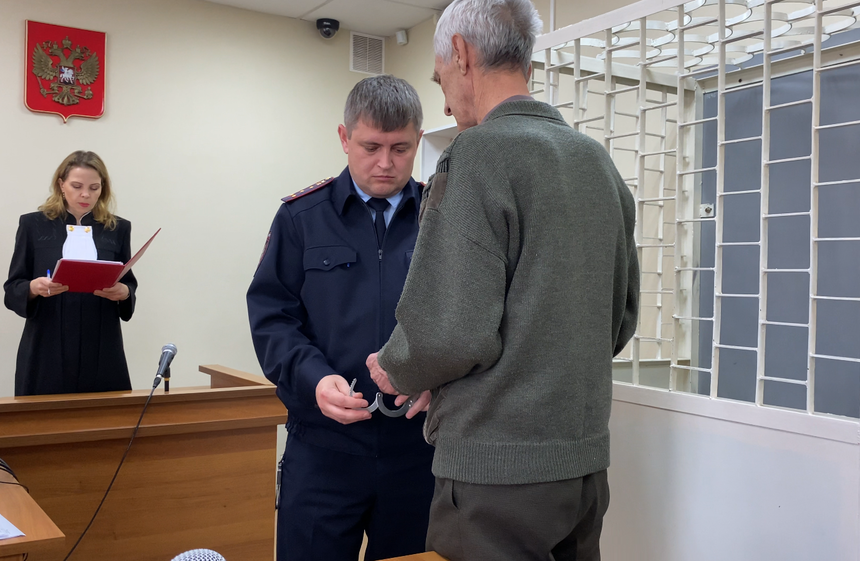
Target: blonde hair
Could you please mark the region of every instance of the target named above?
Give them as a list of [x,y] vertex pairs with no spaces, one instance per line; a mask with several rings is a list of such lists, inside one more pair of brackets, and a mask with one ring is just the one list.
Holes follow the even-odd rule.
[[38,209],[49,219],[53,220],[65,216],[67,209],[60,186],[67,178],[71,170],[78,168],[91,168],[99,174],[102,186],[101,193],[92,211],[93,218],[98,222],[104,224],[107,229],[116,229],[117,219],[114,213],[114,202],[112,196],[110,179],[105,165],[101,158],[93,152],[85,151],[75,151],[63,160],[54,173],[51,185],[51,193],[45,202]]

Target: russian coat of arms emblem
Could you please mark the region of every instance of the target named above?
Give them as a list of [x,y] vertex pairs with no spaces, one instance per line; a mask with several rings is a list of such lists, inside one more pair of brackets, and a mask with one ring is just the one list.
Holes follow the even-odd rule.
[[25,105],[32,111],[59,114],[65,122],[72,116],[98,118],[104,113],[104,83],[105,33],[27,21],[27,70],[25,78]]

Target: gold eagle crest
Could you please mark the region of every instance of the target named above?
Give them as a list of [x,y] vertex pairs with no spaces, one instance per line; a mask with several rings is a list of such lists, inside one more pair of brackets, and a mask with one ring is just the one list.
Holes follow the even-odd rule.
[[[54,101],[66,106],[78,104],[81,99],[90,99],[94,96],[92,90],[88,87],[84,90],[83,86],[88,86],[98,78],[100,71],[99,56],[86,47],[78,46],[73,50],[71,42],[67,36],[62,42],[62,48],[56,42],[48,41],[36,45],[32,54],[33,72],[39,79],[40,92],[44,98],[51,94]],[[56,67],[52,56],[59,58]],[[82,61],[79,67],[74,64],[78,60]],[[41,80],[48,81],[47,87]]]

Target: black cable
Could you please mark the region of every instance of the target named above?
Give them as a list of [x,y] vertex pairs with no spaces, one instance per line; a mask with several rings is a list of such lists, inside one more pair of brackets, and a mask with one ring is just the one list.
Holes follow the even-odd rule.
[[156,382],[153,386],[141,412],[140,417],[135,427],[125,452],[109,485],[101,501],[88,524],[74,545],[62,561],[67,561],[79,544],[90,528],[103,505],[113,485],[128,454],[133,441],[137,433],[148,405],[158,384]]
[[0,458],[0,470],[4,471],[10,474],[13,478],[18,479],[16,475],[12,469],[5,461]]
[[29,495],[30,491],[29,488],[25,485],[18,482],[17,481],[13,482],[4,481],[0,481],[0,484],[12,485],[19,486],[25,489],[25,490]]
[[17,476],[9,465],[5,461],[0,458],[0,471],[3,471],[11,475],[16,481],[0,481],[0,484],[15,485],[24,488],[29,495],[30,491],[27,485],[21,484]]

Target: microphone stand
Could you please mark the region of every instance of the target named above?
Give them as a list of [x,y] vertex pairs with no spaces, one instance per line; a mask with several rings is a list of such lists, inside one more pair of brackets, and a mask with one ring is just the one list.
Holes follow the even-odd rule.
[[164,378],[164,391],[165,393],[169,393],[170,373],[170,367],[168,366],[164,373],[163,380]]

